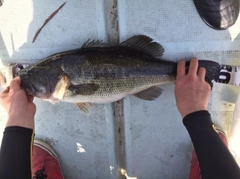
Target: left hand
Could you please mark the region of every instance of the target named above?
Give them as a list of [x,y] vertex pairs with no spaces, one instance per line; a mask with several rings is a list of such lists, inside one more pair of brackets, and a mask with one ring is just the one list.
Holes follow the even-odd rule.
[[6,127],[11,126],[20,126],[33,129],[34,127],[34,116],[36,111],[36,107],[34,103],[33,102],[33,97],[31,96],[27,96],[20,86],[21,82],[19,76],[11,81],[10,86],[5,89],[0,95],[0,104],[4,107],[8,114],[8,119]]

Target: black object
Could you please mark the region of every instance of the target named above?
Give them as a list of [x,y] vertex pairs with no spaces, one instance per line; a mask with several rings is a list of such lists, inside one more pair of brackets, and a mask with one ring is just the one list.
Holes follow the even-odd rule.
[[239,0],[193,0],[197,10],[200,16],[205,23],[210,27],[216,30],[224,30],[228,28],[233,25],[236,21],[238,17],[239,11]]
[[0,6],[2,6],[4,0],[0,0]]

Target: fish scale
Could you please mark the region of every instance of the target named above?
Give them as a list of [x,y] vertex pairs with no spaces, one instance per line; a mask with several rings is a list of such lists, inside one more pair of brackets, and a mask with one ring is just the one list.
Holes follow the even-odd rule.
[[[81,48],[53,55],[44,59],[32,66],[19,71],[18,75],[20,76],[22,83],[21,85],[28,95],[32,95],[55,103],[59,101],[77,103],[77,106],[84,111],[88,111],[87,103],[105,103],[117,101],[130,94],[134,95],[140,99],[149,100],[154,100],[161,95],[162,89],[158,86],[165,83],[170,83],[174,81],[176,77],[177,63],[171,61],[161,60],[164,50],[162,46],[149,37],[142,35],[138,35],[130,38],[117,46],[112,47],[108,47],[100,41],[87,41]],[[210,85],[219,72],[219,64],[211,61],[199,61],[199,66],[206,67],[206,80]]]

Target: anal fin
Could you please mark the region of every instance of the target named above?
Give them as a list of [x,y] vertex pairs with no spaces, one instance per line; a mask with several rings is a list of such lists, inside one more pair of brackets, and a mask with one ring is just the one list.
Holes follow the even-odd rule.
[[148,100],[150,101],[154,100],[160,96],[162,93],[163,91],[164,90],[156,86],[152,86],[154,87],[151,87],[143,91],[139,92],[133,95],[139,98],[144,100]]

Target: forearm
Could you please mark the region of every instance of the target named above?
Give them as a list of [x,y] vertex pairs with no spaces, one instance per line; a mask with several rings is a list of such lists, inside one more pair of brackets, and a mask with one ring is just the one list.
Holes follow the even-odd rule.
[[21,114],[16,114],[12,115],[9,115],[6,125],[6,127],[16,126],[32,129],[34,129],[34,116],[30,116],[26,115],[25,116]]
[[207,111],[199,111],[190,114],[186,116],[183,120],[183,122],[188,131],[193,143],[198,159],[201,171],[201,175],[203,179],[209,179],[216,178],[220,179],[222,178],[235,179],[240,179],[240,171],[238,166],[231,154],[215,130],[214,130],[210,115]]
[[30,179],[32,178],[31,173],[32,145],[33,143],[34,133],[33,129],[23,128],[24,127],[11,126],[13,127],[8,127],[5,129],[0,152],[0,178],[5,178],[17,179],[19,178]]

